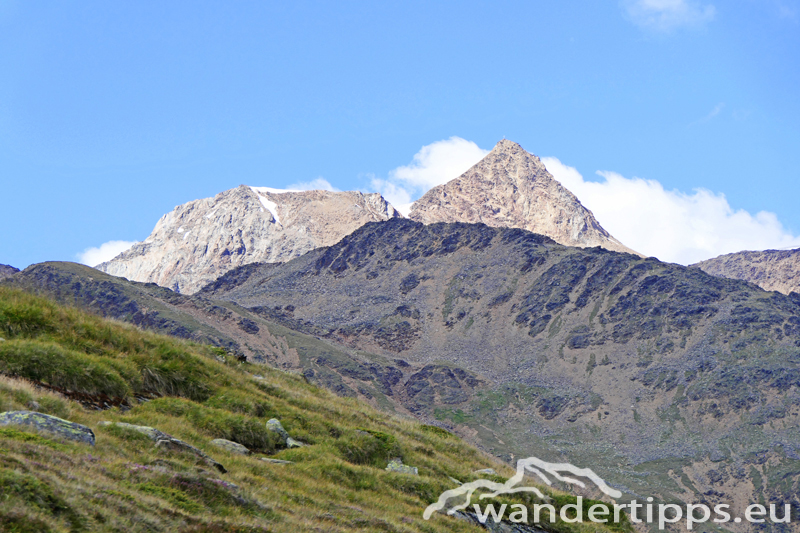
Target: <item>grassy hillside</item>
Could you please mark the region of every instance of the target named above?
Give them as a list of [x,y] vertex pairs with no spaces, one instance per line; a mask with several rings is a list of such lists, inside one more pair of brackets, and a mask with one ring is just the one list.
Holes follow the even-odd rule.
[[[52,437],[23,426],[0,426],[0,530],[14,532],[82,531],[283,532],[310,531],[387,531],[391,532],[480,531],[477,526],[440,514],[425,522],[421,512],[443,491],[456,486],[450,478],[465,481],[476,480],[475,469],[494,468],[508,478],[513,471],[441,429],[384,414],[355,399],[338,397],[305,381],[304,377],[227,358],[222,350],[141,331],[131,326],[102,319],[17,290],[0,288],[0,411],[36,410],[91,427],[97,436],[95,447]],[[190,453],[164,450],[140,433],[117,426],[102,426],[104,420],[154,427],[201,449],[228,470],[223,475]],[[278,418],[293,437],[308,444],[305,448],[283,449],[276,434],[265,429],[269,418]],[[247,446],[253,453],[246,457],[211,446],[210,440],[221,437]],[[396,456],[419,469],[419,476],[384,471],[388,461]],[[601,526],[557,523],[552,531],[606,531]],[[559,506],[573,500],[573,496],[551,493]],[[293,462],[278,465],[261,460],[267,456]],[[109,409],[89,408],[109,404]]]
[[396,393],[399,385],[421,369],[424,365],[399,364],[393,359],[351,349],[313,335],[304,334],[270,321],[231,302],[216,301],[198,296],[185,296],[151,283],[139,283],[109,275],[84,265],[66,262],[48,262],[30,266],[0,285],[16,287],[63,304],[80,308],[100,316],[128,322],[147,330],[223,348],[229,353],[237,356],[246,355],[248,361],[267,364],[279,368],[301,371],[309,381],[333,391],[340,396],[358,397],[383,410],[390,411],[409,409],[414,410],[416,402],[400,406],[404,396]]

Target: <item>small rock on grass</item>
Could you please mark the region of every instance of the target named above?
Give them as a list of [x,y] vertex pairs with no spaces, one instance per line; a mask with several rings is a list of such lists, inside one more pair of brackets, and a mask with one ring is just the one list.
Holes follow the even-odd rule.
[[403,464],[401,458],[395,458],[390,461],[386,468],[387,471],[406,474],[418,475],[418,468],[406,465]]
[[266,426],[267,429],[278,434],[287,448],[293,448],[306,446],[306,444],[292,438],[284,428],[278,419],[274,418],[267,421]]
[[229,451],[236,454],[244,455],[248,455],[251,453],[248,448],[238,443],[229,440],[223,439],[215,439],[209,442],[215,446]]
[[306,446],[306,444],[296,440],[291,437],[290,437],[286,440],[286,444],[287,448],[297,448]]
[[262,457],[261,460],[268,463],[282,465],[290,464],[294,464],[294,462],[292,461],[283,460],[264,457]]

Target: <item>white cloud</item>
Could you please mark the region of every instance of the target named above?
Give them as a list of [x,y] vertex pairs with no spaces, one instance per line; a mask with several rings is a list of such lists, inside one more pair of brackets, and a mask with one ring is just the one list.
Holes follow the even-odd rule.
[[625,245],[639,252],[665,261],[688,264],[720,255],[745,250],[761,250],[771,248],[800,247],[800,237],[794,236],[784,228],[774,213],[763,211],[753,215],[744,210],[733,210],[723,194],[700,189],[687,193],[676,190],[668,191],[657,181],[638,178],[626,178],[614,172],[597,172],[604,180],[597,182],[585,181],[575,168],[567,166],[555,158],[541,158],[548,170],[588,208],[592,211],[602,226]]
[[632,22],[643,28],[666,33],[681,27],[697,27],[713,20],[717,12],[713,4],[701,5],[693,0],[622,0],[622,5],[626,13]]
[[131,247],[137,242],[115,240],[104,243],[98,247],[91,247],[76,255],[79,262],[89,266],[94,267],[117,256]]
[[412,191],[402,186],[387,180],[375,177],[372,177],[370,183],[372,189],[380,192],[385,199],[401,213],[406,217],[410,212],[411,206],[413,203],[411,195]]
[[333,192],[337,192],[338,190],[322,177],[306,182],[299,182],[287,186],[286,189],[293,190],[300,190],[304,191],[311,190],[324,190]]
[[390,178],[409,185],[426,191],[434,186],[445,183],[461,175],[487,155],[490,151],[481,149],[476,143],[455,136],[448,139],[436,142],[422,147],[414,157],[410,165],[398,167],[390,173]]
[[456,178],[480,161],[490,151],[481,149],[476,143],[455,136],[422,147],[409,165],[399,167],[391,171],[387,179],[371,177],[371,186],[383,194],[386,199],[402,213],[407,214],[411,202],[417,199],[431,188]]

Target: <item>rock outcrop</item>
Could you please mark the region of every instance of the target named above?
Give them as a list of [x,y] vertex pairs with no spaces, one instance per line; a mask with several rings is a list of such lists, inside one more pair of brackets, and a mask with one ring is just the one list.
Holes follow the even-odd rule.
[[793,292],[800,293],[800,249],[786,250],[745,251],[723,255],[691,265],[700,269],[709,274],[717,276],[748,281],[753,283],[768,291],[776,291],[786,294]]
[[142,282],[151,282],[190,295],[233,268],[255,262],[284,262],[316,248],[333,244],[365,223],[402,216],[379,194],[363,194],[359,192],[291,191],[241,185],[210,198],[192,201],[177,207],[159,220],[150,236],[110,261],[100,264],[96,268],[112,275]]
[[613,237],[602,227],[591,212],[581,204],[577,197],[558,182],[547,170],[538,157],[527,152],[518,144],[508,140],[501,140],[486,157],[459,177],[430,190],[413,204],[409,218],[426,224],[445,222],[483,223],[493,227],[519,228],[547,236],[566,246],[589,247],[600,246],[609,250],[636,254]]
[[9,265],[0,264],[0,280],[8,278],[20,271],[16,268]]
[[95,446],[95,434],[89,427],[62,419],[54,416],[32,411],[13,411],[9,412],[0,413],[0,425],[16,425],[32,427],[36,430],[48,433],[60,438],[80,442]]

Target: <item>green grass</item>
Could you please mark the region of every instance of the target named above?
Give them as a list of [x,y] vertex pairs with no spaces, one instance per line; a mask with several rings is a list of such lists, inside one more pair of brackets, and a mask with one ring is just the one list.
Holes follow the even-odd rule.
[[[19,291],[0,287],[0,352],[0,410],[36,410],[92,427],[97,437],[96,447],[64,441],[26,427],[0,426],[0,530],[18,533],[87,531],[212,533],[289,532],[303,531],[476,532],[483,529],[441,514],[425,522],[421,512],[445,490],[455,488],[450,478],[468,481],[476,469],[493,468],[507,478],[513,470],[440,428],[385,414],[353,398],[341,398],[310,384],[301,376],[247,363],[218,361],[213,348],[156,335],[80,312]],[[144,435],[122,427],[99,425],[105,420],[155,427],[200,449],[227,467],[227,474],[220,474],[192,454],[161,449]],[[65,393],[126,398],[130,409],[89,410],[52,389],[56,386]],[[284,450],[276,435],[266,430],[266,420],[275,417],[293,437],[309,446]],[[225,438],[245,445],[254,452],[248,456],[236,455],[210,445],[213,438]],[[394,456],[419,469],[419,477],[384,471],[386,465]],[[556,523],[550,531],[589,531],[588,526]],[[295,462],[277,466],[260,460],[266,455]]]

